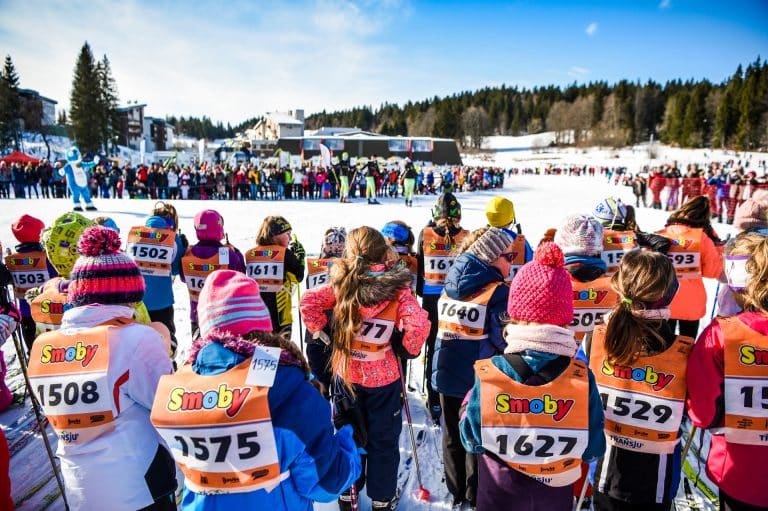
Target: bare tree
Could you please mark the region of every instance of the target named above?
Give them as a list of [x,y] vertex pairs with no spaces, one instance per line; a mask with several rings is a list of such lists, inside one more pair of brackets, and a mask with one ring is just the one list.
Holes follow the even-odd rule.
[[464,134],[469,137],[471,146],[479,149],[482,144],[483,138],[490,133],[490,118],[483,107],[468,107],[462,115],[461,124]]

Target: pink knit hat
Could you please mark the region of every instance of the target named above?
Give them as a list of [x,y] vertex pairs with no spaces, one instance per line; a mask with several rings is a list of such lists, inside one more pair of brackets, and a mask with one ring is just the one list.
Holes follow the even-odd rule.
[[231,270],[216,270],[206,278],[198,300],[198,316],[200,333],[202,337],[214,330],[219,330],[237,336],[246,334],[253,331],[273,331],[269,313],[263,301],[260,296],[258,284],[254,280],[239,272]]
[[519,271],[511,283],[507,307],[507,312],[511,319],[552,325],[563,326],[571,323],[573,316],[573,295],[571,279],[564,267],[564,258],[562,250],[555,243],[547,242],[538,247],[534,256],[534,260],[524,265]]
[[733,224],[736,229],[740,231],[745,231],[751,229],[764,229],[768,227],[768,206],[763,202],[750,198],[740,205],[735,211],[735,218]]
[[199,241],[220,241],[225,237],[223,219],[217,211],[208,209],[196,214],[194,218],[194,227]]

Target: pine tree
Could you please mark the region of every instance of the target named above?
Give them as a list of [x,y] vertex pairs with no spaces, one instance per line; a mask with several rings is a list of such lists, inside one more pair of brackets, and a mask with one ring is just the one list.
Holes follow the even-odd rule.
[[11,146],[15,149],[19,149],[20,143],[19,121],[21,117],[21,101],[19,95],[19,78],[9,54],[5,59],[3,70],[0,74],[0,148],[5,148]]
[[437,112],[437,116],[433,130],[433,137],[452,138],[457,138],[459,134],[458,116],[455,111],[450,100],[446,99],[441,102]]
[[705,96],[702,84],[695,86],[686,106],[679,141],[682,146],[693,147],[700,146],[704,139],[705,115]]
[[755,127],[753,122],[756,115],[756,98],[754,97],[757,87],[756,75],[750,75],[746,80],[742,89],[738,105],[739,109],[739,118],[736,135],[736,148],[740,150],[746,150],[752,147],[753,132]]
[[102,59],[96,66],[96,71],[98,79],[99,93],[99,124],[102,147],[105,153],[109,154],[110,150],[110,145],[114,146],[114,141],[116,136],[119,131],[119,120],[116,110],[118,102],[117,87],[111,71],[111,67],[108,59],[105,54]]
[[82,152],[98,151],[102,143],[100,101],[99,78],[93,56],[89,45],[86,41],[80,51],[74,72],[70,102],[70,119],[74,138]]
[[61,126],[66,126],[67,122],[67,118],[66,109],[61,109],[57,117],[57,124]]

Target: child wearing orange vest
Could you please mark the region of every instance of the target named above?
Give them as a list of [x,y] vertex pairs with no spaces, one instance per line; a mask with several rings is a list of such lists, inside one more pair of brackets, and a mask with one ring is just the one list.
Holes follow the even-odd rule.
[[686,364],[693,341],[691,337],[676,337],[668,324],[669,306],[678,286],[673,266],[665,255],[649,251],[633,250],[625,254],[610,283],[621,299],[607,318],[607,324],[596,327],[591,340],[581,346],[596,379],[606,416],[607,450],[597,464],[593,505],[597,511],[632,510],[666,511],[671,509],[680,479],[680,428],[684,412]]
[[710,429],[712,434],[707,461],[706,474],[720,489],[720,510],[768,510],[768,494],[765,475],[768,468],[768,362],[768,296],[765,291],[768,278],[768,238],[754,233],[740,234],[733,242],[733,253],[752,255],[745,260],[736,279],[743,290],[736,295],[745,310],[730,318],[718,317],[702,332],[695,345],[689,360],[687,410],[692,423],[697,427]]
[[416,276],[418,272],[418,262],[413,249],[415,238],[411,228],[405,222],[398,220],[386,223],[381,230],[382,235],[386,238],[388,244],[394,248],[398,255],[401,264],[409,270],[412,274],[412,283],[411,287],[415,292],[416,286]]
[[503,329],[507,346],[502,354],[475,364],[475,383],[467,397],[465,414],[460,423],[462,444],[469,452],[479,454],[477,511],[505,510],[514,511],[570,511],[573,506],[573,484],[581,477],[581,462],[594,460],[603,454],[605,447],[603,412],[594,377],[585,364],[573,358],[578,346],[571,331],[566,328],[573,318],[572,288],[570,278],[564,267],[563,253],[555,243],[546,242],[537,248],[533,261],[523,266],[511,283],[507,311],[510,321]]
[[696,338],[698,333],[699,321],[706,314],[707,297],[702,278],[718,279],[723,271],[722,256],[722,243],[710,224],[710,214],[709,199],[703,195],[691,199],[678,210],[671,214],[667,221],[666,227],[657,232],[671,240],[672,244],[667,254],[672,261],[680,284],[676,295],[670,306],[670,327],[675,331],[678,325],[680,335]]
[[292,296],[294,288],[304,277],[305,270],[304,266],[305,250],[296,238],[292,236],[293,229],[286,219],[280,216],[269,216],[264,219],[257,236],[257,245],[245,252],[246,274],[258,282],[262,298],[269,309],[274,332],[290,336],[292,329]]
[[[392,510],[395,504],[399,450],[398,441],[402,427],[401,410],[402,406],[399,357],[412,358],[417,357],[429,332],[428,317],[409,288],[410,272],[390,259],[391,250],[380,233],[371,227],[360,227],[348,233],[343,257],[334,262],[330,272],[330,284],[310,290],[301,298],[300,309],[308,330],[333,346],[331,365],[338,396],[346,395],[351,406],[340,408],[338,399],[334,421],[340,425],[359,419],[358,435],[364,436],[362,429],[367,430],[367,440],[361,439],[367,452],[365,477],[356,483],[359,488],[365,483],[367,495],[373,500],[373,510]],[[349,493],[341,497],[340,505],[344,510],[351,507]],[[328,330],[329,311],[333,318],[333,331]]]

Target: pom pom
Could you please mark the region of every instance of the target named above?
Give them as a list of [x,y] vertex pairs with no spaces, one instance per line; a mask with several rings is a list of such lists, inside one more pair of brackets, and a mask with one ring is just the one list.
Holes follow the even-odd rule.
[[537,248],[534,257],[534,259],[537,263],[555,268],[560,268],[564,267],[564,256],[562,251],[558,245],[552,242],[545,242]]
[[100,226],[93,226],[84,230],[78,242],[79,253],[84,256],[93,257],[118,253],[121,245],[121,241],[118,233],[111,229]]

